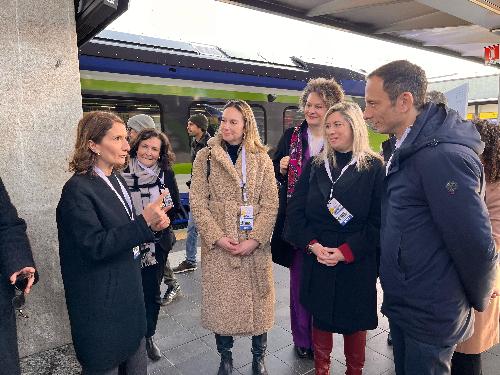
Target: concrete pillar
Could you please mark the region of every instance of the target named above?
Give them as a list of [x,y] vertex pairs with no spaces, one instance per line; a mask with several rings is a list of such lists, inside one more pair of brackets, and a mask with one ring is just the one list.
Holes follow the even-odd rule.
[[24,356],[69,343],[71,339],[60,272],[55,211],[63,185],[70,176],[67,172],[67,161],[74,143],[76,125],[82,113],[73,0],[0,0],[0,174],[20,215],[28,222],[28,233],[41,279],[28,297],[26,311],[30,319],[18,318],[19,352]]

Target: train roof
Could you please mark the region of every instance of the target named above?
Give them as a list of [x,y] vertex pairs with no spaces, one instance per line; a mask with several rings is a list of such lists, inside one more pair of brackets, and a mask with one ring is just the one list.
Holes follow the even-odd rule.
[[[348,94],[353,95],[361,95],[360,88],[364,86],[365,76],[360,72],[347,68],[320,64],[295,57],[268,56],[258,53],[244,52],[227,49],[212,45],[175,41],[106,30],[79,48],[80,66],[81,70],[90,70],[111,71],[110,65],[121,66],[122,72],[130,73],[131,64],[149,64],[147,68],[151,70],[151,75],[167,77],[171,73],[178,73],[187,69],[192,70],[224,73],[241,76],[251,76],[256,78],[252,81],[257,86],[266,86],[265,82],[269,82],[268,86],[273,87],[301,90],[309,79],[319,77],[334,78],[341,83]],[[151,63],[161,67],[152,68]],[[345,86],[357,87],[351,90]],[[159,72],[164,71],[164,76]],[[280,87],[280,82],[285,85]]]

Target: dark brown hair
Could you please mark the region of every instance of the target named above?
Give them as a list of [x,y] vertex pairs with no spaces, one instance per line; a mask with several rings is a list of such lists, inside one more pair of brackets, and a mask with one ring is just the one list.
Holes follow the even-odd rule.
[[383,80],[383,89],[388,95],[393,106],[400,95],[405,92],[409,92],[412,94],[414,102],[414,107],[417,109],[421,109],[426,100],[427,82],[425,71],[417,65],[405,60],[397,60],[384,65],[375,70],[367,76],[368,79],[377,76]]
[[494,183],[500,180],[500,126],[492,124],[485,120],[475,120],[474,122],[483,142],[485,143],[485,148],[481,156],[481,160],[483,164],[487,182]]
[[175,160],[175,155],[172,150],[170,142],[167,136],[162,132],[158,130],[154,129],[144,129],[139,133],[131,146],[130,157],[136,158],[138,149],[141,142],[152,138],[156,138],[160,139],[161,143],[160,154],[159,158],[158,163],[161,169],[165,171],[170,168]]
[[96,163],[97,156],[89,147],[89,141],[99,144],[108,131],[111,129],[114,123],[124,124],[123,120],[114,113],[102,111],[93,111],[84,115],[78,124],[77,131],[77,135],[72,159],[69,163],[69,171],[72,171],[78,174],[82,174],[90,172]]

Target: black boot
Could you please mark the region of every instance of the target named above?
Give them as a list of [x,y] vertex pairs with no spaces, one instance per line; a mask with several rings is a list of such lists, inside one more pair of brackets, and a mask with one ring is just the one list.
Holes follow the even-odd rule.
[[161,359],[161,352],[157,345],[154,342],[152,337],[147,337],[145,338],[146,344],[146,348],[147,354],[149,358],[155,361]]
[[232,336],[224,336],[215,334],[217,349],[221,356],[221,360],[219,368],[217,375],[231,375],[233,372],[233,367],[232,354],[231,350],[233,346],[234,341]]
[[252,368],[252,375],[268,375],[267,369],[266,369],[264,361],[265,352],[267,348],[267,333],[263,333],[262,335],[252,337],[252,351],[253,355]]

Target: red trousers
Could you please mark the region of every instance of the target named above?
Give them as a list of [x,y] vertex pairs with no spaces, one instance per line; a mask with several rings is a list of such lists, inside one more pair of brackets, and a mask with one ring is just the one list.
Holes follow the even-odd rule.
[[[366,331],[359,331],[349,335],[343,335],[344,339],[344,351],[347,369],[345,375],[361,375],[365,361]],[[328,375],[330,372],[330,356],[333,346],[333,337],[332,333],[320,330],[314,327],[312,332],[314,353],[315,371],[316,375]]]

